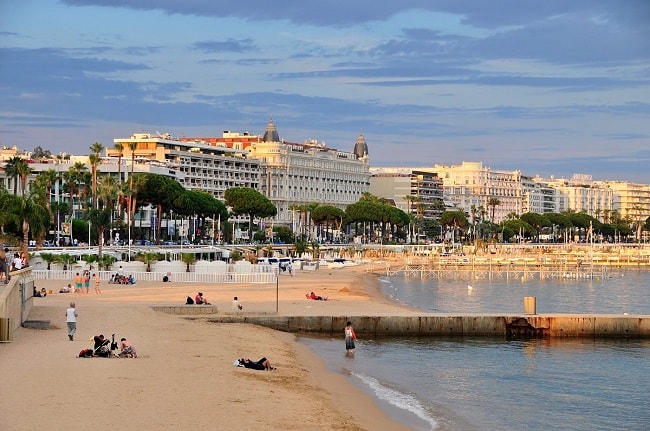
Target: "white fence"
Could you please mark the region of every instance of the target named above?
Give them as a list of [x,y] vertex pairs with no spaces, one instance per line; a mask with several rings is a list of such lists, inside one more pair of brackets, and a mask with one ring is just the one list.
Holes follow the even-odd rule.
[[[213,284],[232,284],[245,283],[252,284],[275,283],[278,276],[277,268],[269,268],[265,271],[243,273],[234,271],[234,266],[230,264],[233,268],[226,268],[230,271],[222,272],[205,273],[187,272],[150,272],[132,271],[126,270],[124,275],[132,275],[136,281],[152,281],[163,282],[163,277],[167,276],[170,282],[179,282]],[[34,270],[33,274],[36,279],[59,280],[65,280],[70,282],[74,282],[75,275],[80,271],[79,269],[65,270],[58,270]],[[115,270],[109,271],[103,271],[91,270],[91,274],[98,274],[103,282],[107,282],[116,272]],[[91,279],[91,286],[94,285]]]

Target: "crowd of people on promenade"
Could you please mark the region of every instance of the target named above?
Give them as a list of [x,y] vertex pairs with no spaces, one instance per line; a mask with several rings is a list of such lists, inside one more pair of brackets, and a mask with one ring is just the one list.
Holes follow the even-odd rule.
[[0,248],[0,282],[8,283],[10,279],[10,272],[16,271],[28,267],[28,262],[27,256],[24,251],[20,253],[16,252],[12,254],[9,249],[6,247],[3,249]]

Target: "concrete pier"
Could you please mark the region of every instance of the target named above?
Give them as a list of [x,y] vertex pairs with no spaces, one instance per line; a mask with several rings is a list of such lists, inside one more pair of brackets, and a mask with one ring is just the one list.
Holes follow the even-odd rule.
[[[414,337],[437,336],[527,338],[650,338],[650,316],[646,315],[447,315],[428,314],[417,316],[281,316],[275,315],[213,314],[211,310],[201,310],[208,313],[201,316],[195,308],[192,317],[204,317],[207,321],[217,323],[250,323],[292,333],[315,333],[335,336],[341,334],[348,320],[352,321],[357,333],[362,337],[377,338],[388,336],[402,336]],[[181,307],[169,307],[159,306],[154,309],[174,314],[189,314]]]

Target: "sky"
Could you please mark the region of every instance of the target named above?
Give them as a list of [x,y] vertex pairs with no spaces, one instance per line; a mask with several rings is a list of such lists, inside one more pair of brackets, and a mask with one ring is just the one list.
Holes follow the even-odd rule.
[[0,145],[30,151],[39,146],[54,153],[87,154],[95,141],[112,148],[114,138],[128,138],[134,133],[169,133],[173,136],[221,136],[224,130],[261,134],[272,117],[282,140],[299,143],[315,139],[333,148],[352,152],[358,134],[363,133],[369,148],[371,167],[417,167],[478,161],[495,170],[519,171],[528,176],[568,178],[577,173],[597,179],[650,183],[650,0],[345,0],[312,1],[264,0],[22,0],[0,0]]

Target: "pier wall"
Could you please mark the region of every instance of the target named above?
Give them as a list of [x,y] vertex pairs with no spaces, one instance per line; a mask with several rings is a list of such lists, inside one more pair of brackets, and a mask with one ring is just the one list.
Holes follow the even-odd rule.
[[[358,335],[368,338],[378,338],[386,336],[413,336],[417,337],[432,336],[491,337],[520,338],[650,338],[650,315],[514,315],[510,316],[498,315],[450,315],[360,316],[295,316],[218,314],[206,308],[201,310],[195,308],[191,311],[193,316],[203,315],[211,323],[250,323],[286,332],[297,333],[310,333],[337,336],[341,334],[348,320],[352,322]],[[189,314],[185,307],[171,307],[159,306],[155,310],[175,314]]]

